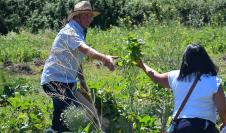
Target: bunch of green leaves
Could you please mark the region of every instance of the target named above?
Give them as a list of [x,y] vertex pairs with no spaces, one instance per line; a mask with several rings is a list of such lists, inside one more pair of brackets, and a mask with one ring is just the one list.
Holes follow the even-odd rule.
[[0,110],[0,118],[1,116],[0,123],[0,127],[2,132],[35,132],[43,132],[43,129],[47,128],[50,124],[51,122],[49,118],[49,111],[52,110],[52,106],[48,100],[43,100],[44,97],[36,94],[34,93],[28,95],[30,96],[24,96],[19,93],[15,93],[15,97],[12,97],[8,98],[8,102],[11,104],[6,106]]
[[41,132],[50,125],[51,122],[49,116],[49,111],[52,110],[52,103],[47,100],[43,100],[45,97],[33,91],[35,89],[27,82],[29,81],[23,78],[15,78],[12,80],[8,77],[6,73],[1,70],[0,71],[0,115],[1,119],[0,122],[0,126],[1,132],[30,132],[34,131],[37,132]]
[[124,55],[122,55],[117,63],[118,66],[123,66],[130,67],[136,65],[136,61],[142,58],[143,56],[142,50],[142,46],[144,46],[144,40],[140,39],[137,38],[132,35],[129,35],[126,41],[126,47],[124,47],[124,51],[125,51]]
[[157,133],[158,131],[157,132],[156,122],[156,118],[153,117],[148,115],[142,114],[138,115],[140,114],[136,114],[133,112],[129,114],[127,114],[127,119],[131,122],[133,126],[133,130],[136,132],[141,133],[145,132],[148,133]]
[[62,115],[63,117],[63,119],[66,124],[72,131],[77,131],[75,132],[82,130],[82,128],[86,127],[89,121],[89,119],[86,115],[86,111],[85,109],[74,106],[70,106],[70,107],[66,109]]
[[130,129],[129,122],[126,118],[126,117],[122,115],[122,112],[124,112],[123,107],[121,106],[117,103],[115,98],[112,92],[107,91],[103,90],[104,91],[98,91],[97,88],[91,88],[92,96],[95,102],[95,107],[96,107],[98,111],[98,115],[103,117],[109,120],[109,126],[107,130],[109,133],[120,132],[131,132]]

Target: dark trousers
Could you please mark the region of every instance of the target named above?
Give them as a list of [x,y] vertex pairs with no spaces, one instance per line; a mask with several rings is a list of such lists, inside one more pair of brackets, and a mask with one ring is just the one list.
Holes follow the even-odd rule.
[[75,99],[73,92],[76,90],[74,89],[73,89],[75,85],[74,83],[63,83],[54,81],[47,84],[42,85],[43,88],[46,94],[47,94],[52,97],[53,102],[53,106],[54,108],[53,113],[52,126],[51,128],[60,133],[64,131],[69,131],[69,130],[61,118],[61,115],[66,108],[71,105],[75,105],[78,106],[78,104],[76,102],[76,97]]
[[218,129],[215,126],[215,124],[208,120],[197,118],[181,118],[183,119],[178,119],[177,121],[175,133],[219,133]]

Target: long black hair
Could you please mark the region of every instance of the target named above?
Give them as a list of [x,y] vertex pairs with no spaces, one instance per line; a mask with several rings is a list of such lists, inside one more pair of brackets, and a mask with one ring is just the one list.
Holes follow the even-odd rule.
[[193,74],[194,74],[200,78],[201,75],[206,74],[212,76],[216,76],[218,71],[218,68],[213,62],[209,56],[204,48],[204,47],[199,44],[189,44],[185,50],[184,54],[183,55],[180,71],[179,75],[177,79],[181,81],[183,81],[190,80],[192,75]]

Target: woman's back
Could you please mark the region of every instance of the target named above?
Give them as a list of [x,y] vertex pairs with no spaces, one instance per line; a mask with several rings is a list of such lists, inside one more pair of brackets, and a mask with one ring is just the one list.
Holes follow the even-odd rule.
[[[213,122],[214,124],[216,121],[216,108],[213,100],[213,96],[218,90],[220,83],[220,79],[216,76],[206,75],[202,75],[199,80],[193,91],[184,108],[180,114],[179,118],[194,118],[196,117],[209,120]],[[170,87],[173,91],[174,97],[174,101],[175,105],[173,115],[174,117],[179,108],[182,102],[186,96],[195,78],[195,75],[192,75],[190,80],[178,81],[178,77],[180,70],[175,70],[177,71],[172,71],[168,73],[168,80]]]
[[[173,71],[162,73],[156,71],[147,65],[141,60],[137,60],[137,66],[143,69],[146,74],[155,82],[159,84],[165,88],[170,88],[173,90],[175,107],[174,106],[173,121],[174,125],[169,126],[175,128],[168,128],[174,131],[177,133],[219,133],[215,125],[216,121],[216,111],[218,112],[223,123],[222,127],[226,125],[226,100],[223,89],[222,85],[220,85],[221,81],[217,75],[218,73],[218,68],[211,59],[204,48],[198,44],[189,44],[186,48],[183,54],[180,70]],[[197,76],[198,80],[196,85],[184,107],[181,112],[178,109],[188,93],[188,92]],[[179,111],[179,117],[174,115]]]

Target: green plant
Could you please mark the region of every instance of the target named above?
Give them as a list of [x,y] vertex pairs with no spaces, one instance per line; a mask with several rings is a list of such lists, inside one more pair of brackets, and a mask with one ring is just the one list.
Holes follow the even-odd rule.
[[[157,130],[158,133],[162,131],[173,110],[173,103],[171,102],[172,94],[169,90],[162,88],[151,81],[141,70],[137,70],[133,64],[128,70],[128,66],[117,67],[116,72],[111,72],[103,66],[99,65],[99,69],[95,69],[95,60],[85,60],[84,65],[85,76],[89,87],[96,89],[96,103],[99,96],[100,97],[99,104],[100,110],[100,114],[107,114],[112,121],[110,125],[111,132],[133,132],[144,133],[148,132],[152,133]],[[112,26],[109,30],[102,30],[99,28],[91,28],[87,35],[87,43],[99,51],[111,55],[117,55],[124,58],[129,53],[128,46],[128,34],[132,33],[134,38],[142,38],[146,43],[140,47],[143,55],[142,59],[149,65],[160,72],[164,72],[180,68],[180,62],[183,51],[187,44],[194,42],[201,42],[210,54],[214,61],[219,65],[220,69],[219,74],[222,78],[223,82],[226,80],[225,57],[226,50],[225,26],[206,26],[198,28],[186,27],[178,23],[170,22],[172,23],[147,23],[147,25],[143,26],[129,28]],[[18,34],[12,32],[5,36],[0,36],[0,57],[1,59],[7,55],[14,64],[24,62],[22,54],[17,54],[17,52],[26,54],[28,52],[28,62],[36,72],[31,75],[20,75],[13,73],[8,73],[7,67],[3,67],[3,62],[0,62],[0,68],[2,66],[3,80],[0,79],[0,93],[3,94],[4,86],[11,87],[12,91],[10,97],[1,97],[0,100],[0,126],[1,132],[41,132],[50,126],[52,114],[52,107],[51,100],[47,98],[40,86],[40,76],[42,67],[33,66],[32,59],[35,57],[30,53],[35,52],[33,49],[37,50],[40,55],[42,60],[46,59],[56,32],[50,30],[46,30],[35,35],[23,30]],[[92,126],[88,124],[83,130],[83,132],[96,132]],[[175,6],[174,4],[170,4],[169,8]],[[163,7],[159,3],[157,7]],[[20,49],[25,52],[16,51]],[[168,11],[164,9],[163,11],[167,13]]]
[[30,96],[23,96],[16,92],[15,97],[12,97],[8,98],[10,105],[7,106],[3,108],[1,108],[0,113],[1,118],[0,123],[1,131],[4,132],[41,132],[50,125],[49,113],[48,113],[52,108],[51,104],[47,101],[43,100],[44,96],[38,96],[35,94],[30,94]]
[[98,115],[103,117],[108,120],[109,120],[109,126],[107,130],[107,131],[111,133],[118,132],[131,132],[132,129],[130,125],[131,124],[126,118],[123,114],[123,112],[125,112],[122,106],[116,102],[116,100],[113,94],[114,93],[112,93],[108,91],[98,91],[97,88],[91,88],[92,99],[93,98],[95,102],[95,105],[98,111]]
[[125,54],[126,55],[123,55],[119,58],[121,58],[117,63],[118,66],[129,68],[132,66],[136,65],[136,61],[142,58],[143,56],[142,52],[141,50],[143,46],[144,48],[144,40],[140,39],[138,39],[134,37],[131,35],[129,35],[127,41],[126,41],[127,43],[125,48],[124,46]]
[[79,107],[71,106],[70,107],[66,109],[62,115],[62,118],[67,126],[73,131],[79,132],[80,131],[87,126],[88,123],[91,123],[89,119],[86,115],[87,112],[83,109]]

